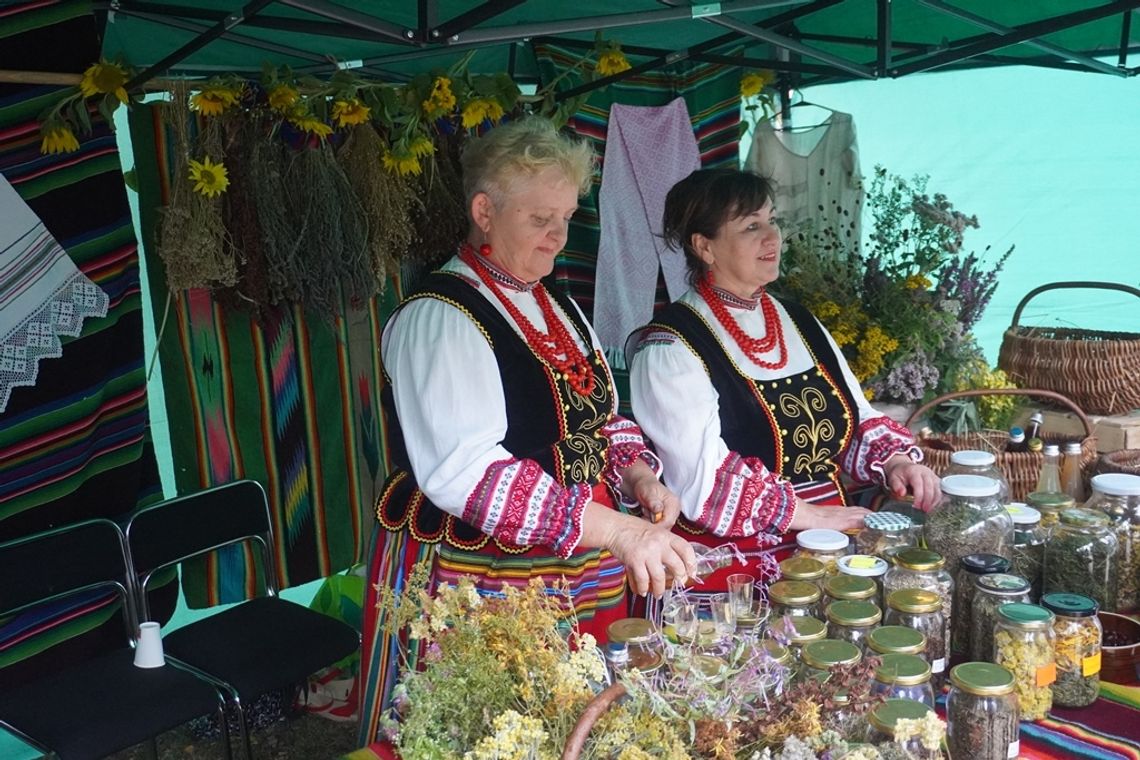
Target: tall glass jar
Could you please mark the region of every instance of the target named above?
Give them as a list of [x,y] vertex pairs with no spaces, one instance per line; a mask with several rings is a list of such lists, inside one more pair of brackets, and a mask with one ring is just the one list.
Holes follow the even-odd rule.
[[868,656],[892,654],[911,654],[919,656],[928,661],[926,654],[926,636],[922,632],[906,626],[894,625],[882,625],[870,632],[865,641]]
[[1022,720],[1038,720],[1044,717],[1052,707],[1053,695],[1052,684],[1057,680],[1054,647],[1054,613],[1038,605],[1025,603],[1004,604],[997,610],[995,627],[993,656],[995,663],[1009,669],[1014,675]]
[[1117,605],[1118,577],[1117,561],[1118,541],[1107,516],[1099,510],[1073,508],[1064,511],[1046,546],[1043,589],[1045,593],[1064,592],[1081,594],[1093,598],[1105,609],[1115,609]]
[[1110,517],[1118,542],[1118,576],[1119,582],[1115,612],[1130,612],[1140,609],[1140,476],[1120,473],[1106,473],[1094,476],[1091,481],[1092,492],[1084,507],[1101,511]]
[[881,656],[879,665],[875,671],[871,692],[886,698],[899,698],[922,702],[933,709],[935,705],[935,698],[931,682],[931,670],[928,662],[920,656],[912,654],[886,654]]
[[878,587],[872,579],[864,577],[846,575],[842,573],[828,578],[824,583],[824,599],[826,603],[842,600],[851,600],[876,602],[878,597]]
[[941,598],[936,593],[920,589],[900,589],[889,594],[887,598],[888,607],[884,620],[887,625],[903,625],[922,632],[926,637],[927,655],[932,669],[932,683],[937,690],[941,688],[948,662]]
[[915,546],[918,542],[919,533],[909,516],[893,512],[875,512],[864,517],[864,526],[855,537],[855,544],[857,553],[884,557],[888,549]]
[[831,639],[826,639],[808,643],[803,646],[801,653],[801,660],[804,667],[804,678],[830,674],[839,667],[857,664],[862,658],[862,654],[859,648],[850,642]]
[[850,541],[847,535],[839,531],[828,529],[810,529],[799,532],[796,537],[797,547],[794,556],[803,556],[819,560],[824,563],[828,574],[838,573],[836,564],[839,558],[847,554]]
[[1057,679],[1053,686],[1053,702],[1066,707],[1084,707],[1095,701],[1099,692],[1102,642],[1103,630],[1097,613],[1099,608],[1096,601],[1084,595],[1056,593],[1043,595],[1041,605],[1055,615],[1054,627]]
[[1014,523],[1014,540],[1012,553],[1011,572],[1028,580],[1031,586],[1030,597],[1035,601],[1040,598],[1043,574],[1044,551],[1048,533],[1046,529],[1041,527],[1041,512],[1023,504],[1016,503],[1007,506]]
[[1000,573],[980,576],[975,579],[976,587],[971,610],[970,659],[977,661],[993,661],[993,637],[997,611],[1003,605],[1015,602],[1029,603],[1029,583],[1024,579],[1011,574]]
[[774,583],[768,589],[769,602],[772,616],[776,617],[784,615],[809,617],[819,617],[818,604],[821,598],[821,589],[815,583],[804,581],[782,580]]
[[942,478],[942,501],[928,516],[924,529],[925,542],[928,548],[941,554],[950,568],[956,566],[961,557],[979,553],[988,553],[1010,558],[1013,539],[1013,522],[999,496],[1000,485],[997,480],[976,475],[949,475]]
[[938,757],[937,748],[931,749],[925,748],[921,742],[921,737],[915,736],[896,742],[895,728],[898,721],[902,719],[915,720],[922,719],[934,710],[924,703],[906,699],[889,699],[871,710],[867,717],[868,728],[865,740],[871,745],[894,744],[909,754],[908,756],[917,758]]
[[998,481],[1000,488],[998,496],[1002,504],[1008,504],[1010,500],[1010,486],[1001,470],[997,467],[995,455],[989,451],[971,450],[959,450],[951,454],[951,463],[945,474],[950,475],[965,474],[985,477]]
[[1013,674],[1007,669],[994,664],[981,662],[968,662],[955,666],[950,672],[951,687],[946,700],[947,742],[951,757],[973,760],[1002,760],[1019,757],[1020,715]]
[[955,580],[955,592],[953,604],[954,619],[952,628],[951,651],[955,654],[968,654],[970,650],[970,641],[972,626],[971,616],[972,602],[976,588],[976,578],[981,575],[1009,572],[1011,562],[1007,559],[996,555],[986,554],[977,554],[964,557],[959,561],[958,571]]
[[917,548],[906,548],[894,554],[894,565],[884,577],[884,592],[888,593],[903,588],[921,588],[938,594],[941,598],[944,621],[944,640],[949,643],[953,626],[953,610],[954,580],[946,569],[944,558],[936,552]]
[[856,554],[858,555],[847,555],[839,559],[837,563],[839,574],[872,579],[876,584],[878,596],[877,600],[883,607],[883,595],[882,580],[889,567],[888,561],[872,555]]
[[794,556],[780,562],[779,567],[782,579],[790,581],[801,581],[813,583],[822,590],[824,579],[827,573],[824,563],[816,559],[804,556]]
[[826,609],[826,615],[829,625],[829,638],[848,641],[859,647],[862,652],[865,648],[865,637],[881,622],[882,614],[875,602],[856,600],[842,600],[830,603]]

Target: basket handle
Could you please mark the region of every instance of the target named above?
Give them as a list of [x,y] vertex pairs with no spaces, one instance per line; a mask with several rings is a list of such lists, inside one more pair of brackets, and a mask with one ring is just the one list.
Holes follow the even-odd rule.
[[1043,285],[1029,291],[1021,300],[1017,306],[1013,315],[1009,330],[1018,327],[1020,317],[1024,308],[1031,299],[1040,293],[1056,289],[1064,289],[1083,288],[1116,290],[1132,294],[1140,298],[1140,289],[1121,283],[1093,281],[1063,281]]
[[911,414],[906,423],[908,427],[918,419],[926,412],[940,404],[951,399],[992,395],[1018,395],[1048,398],[1060,403],[1068,408],[1078,417],[1085,429],[1087,438],[1093,436],[1094,430],[1092,423],[1082,410],[1071,400],[1060,394],[1049,390],[1039,389],[999,388],[997,389],[973,389],[946,393],[921,406]]
[[625,686],[620,681],[608,687],[595,696],[591,702],[586,706],[567,739],[561,760],[578,760],[593,726],[612,703],[619,699],[627,693]]

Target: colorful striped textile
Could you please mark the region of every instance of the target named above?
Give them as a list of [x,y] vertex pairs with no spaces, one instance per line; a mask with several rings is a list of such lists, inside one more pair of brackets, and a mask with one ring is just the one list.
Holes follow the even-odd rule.
[[[162,493],[150,437],[144,365],[141,300],[137,249],[115,137],[98,113],[92,110],[93,134],[82,136],[76,153],[41,156],[38,115],[69,91],[65,88],[0,84],[0,171],[83,273],[110,297],[106,317],[87,319],[78,337],[62,337],[62,356],[41,361],[35,385],[15,388],[0,419],[0,542],[52,527],[95,517],[122,519],[139,506],[160,500]],[[0,69],[81,72],[99,57],[99,31],[88,2],[12,2],[0,9]],[[121,640],[117,610],[97,599],[4,622],[0,629],[0,661],[5,682]],[[173,611],[173,594],[167,594],[164,603],[153,606],[159,620]]]
[[[155,108],[139,107],[132,110],[131,127],[139,183],[141,224],[156,323],[168,322],[159,347],[178,493],[184,493],[242,478],[252,478],[265,485],[273,518],[277,575],[285,587],[328,576],[360,561],[370,525],[365,521],[385,475],[383,432],[379,419],[379,335],[382,322],[396,302],[392,287],[358,311],[345,309],[336,317],[306,313],[300,306],[284,306],[264,315],[260,323],[248,313],[223,306],[204,288],[169,293],[162,258],[155,254],[158,211],[168,197],[174,145]],[[189,606],[206,606],[243,599],[257,583],[251,553],[236,548],[184,572],[183,586]]]

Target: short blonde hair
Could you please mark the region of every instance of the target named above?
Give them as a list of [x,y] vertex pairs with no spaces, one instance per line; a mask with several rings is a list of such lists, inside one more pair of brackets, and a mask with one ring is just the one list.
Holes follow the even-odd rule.
[[596,155],[587,143],[559,133],[551,121],[543,117],[531,116],[494,128],[484,135],[468,143],[461,157],[464,192],[468,208],[473,197],[480,192],[486,193],[498,208],[510,193],[512,181],[520,178],[533,176],[548,168],[558,168],[569,182],[579,187],[579,195],[585,195],[591,187]]

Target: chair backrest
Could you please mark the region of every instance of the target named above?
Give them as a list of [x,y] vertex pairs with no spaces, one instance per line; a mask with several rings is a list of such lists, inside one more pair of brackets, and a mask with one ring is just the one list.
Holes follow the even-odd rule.
[[241,480],[171,499],[141,510],[132,517],[126,529],[128,551],[144,600],[147,583],[155,573],[165,568],[237,543],[253,541],[261,548],[267,594],[277,594],[276,574],[272,559],[273,534],[266,495],[260,484],[251,480]]

